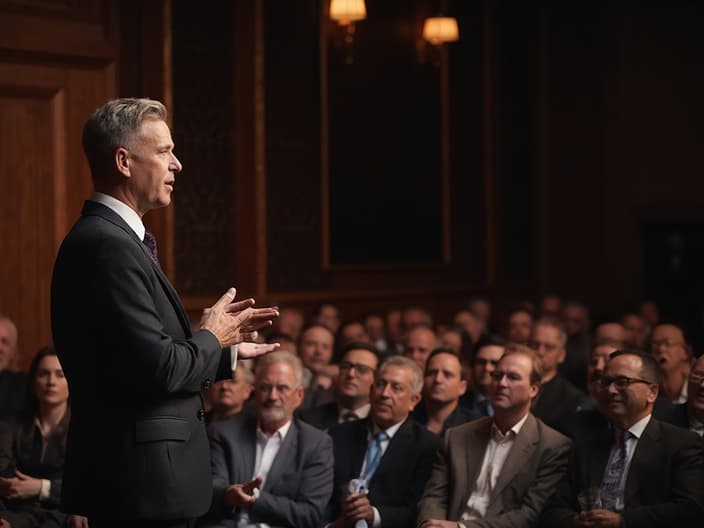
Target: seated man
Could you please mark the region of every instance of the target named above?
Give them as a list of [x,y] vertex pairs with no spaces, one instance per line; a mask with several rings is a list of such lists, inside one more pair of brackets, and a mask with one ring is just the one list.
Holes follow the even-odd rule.
[[660,366],[663,372],[662,391],[665,397],[673,403],[681,404],[687,402],[687,379],[691,370],[693,360],[692,349],[685,336],[684,329],[678,325],[661,323],[654,328],[650,341],[651,353]]
[[212,507],[208,518],[202,521],[203,526],[234,527],[251,527],[267,525],[297,528],[319,528],[325,508],[331,496],[333,475],[332,443],[327,434],[293,418],[293,412],[301,403],[303,396],[303,368],[299,359],[287,352],[278,351],[262,357],[256,367],[254,395],[256,407],[256,416],[242,415],[214,424],[210,432],[211,458],[214,493]]
[[15,417],[22,410],[27,389],[26,388],[27,378],[26,374],[9,370],[17,352],[18,335],[16,325],[7,317],[0,313],[0,419],[6,419]]
[[335,336],[333,332],[325,326],[320,324],[312,324],[302,329],[297,348],[298,354],[304,365],[304,381],[305,393],[301,409],[306,409],[334,401],[334,382],[338,374],[338,365],[332,364]]
[[246,360],[238,362],[235,370],[231,379],[220,380],[213,383],[212,387],[207,391],[207,396],[211,406],[211,410],[206,417],[206,421],[210,423],[224,420],[242,413],[253,391],[253,374]]
[[491,398],[495,416],[482,418],[449,430],[439,452],[419,507],[418,525],[427,528],[485,527],[490,528],[519,526],[525,528],[536,525],[544,504],[567,469],[569,440],[544,424],[530,413],[531,403],[540,390],[541,374],[541,361],[533,351],[523,345],[509,344],[492,375]]
[[354,528],[359,521],[365,521],[369,527],[404,528],[414,525],[417,502],[422,493],[438,443],[437,437],[407,417],[419,400],[422,386],[422,374],[414,360],[400,356],[390,356],[380,367],[370,394],[371,410],[369,419],[340,424],[329,430],[334,444],[335,469],[334,490],[328,514],[332,527]]
[[412,414],[414,420],[432,432],[439,435],[444,433],[447,428],[462,424],[475,418],[467,408],[459,406],[459,398],[466,392],[467,382],[462,375],[462,366],[458,355],[450,349],[444,348],[438,348],[433,351],[428,359],[424,376],[423,399],[415,408]]
[[[542,522],[544,527],[626,527],[699,526],[704,513],[704,445],[696,434],[659,421],[652,417],[653,406],[659,390],[660,371],[653,357],[636,352],[613,353],[599,382],[598,409],[610,422],[611,428],[586,429],[575,435],[568,474],[563,478],[545,509]],[[579,499],[590,504],[581,509]]]
[[404,339],[404,348],[403,355],[411,359],[416,362],[422,372],[424,371],[427,360],[432,351],[437,347],[437,335],[431,328],[422,325],[418,325],[408,330]]
[[352,343],[345,348],[339,366],[340,371],[336,381],[336,391],[337,401],[328,403],[301,411],[299,417],[304,421],[320,429],[326,430],[339,423],[366,418],[370,410],[369,397],[370,389],[374,381],[374,374],[378,365],[378,357],[376,349],[372,345],[365,343]]
[[701,355],[695,362],[688,381],[688,398],[687,403],[676,405],[672,415],[672,424],[689,429],[697,433],[700,437],[704,436],[704,355]]
[[489,397],[489,392],[492,382],[491,376],[505,350],[505,344],[502,338],[494,336],[482,340],[478,343],[476,352],[472,361],[471,374],[471,385],[473,389],[465,393],[460,399],[460,406],[469,410],[472,419],[493,415],[493,410]]

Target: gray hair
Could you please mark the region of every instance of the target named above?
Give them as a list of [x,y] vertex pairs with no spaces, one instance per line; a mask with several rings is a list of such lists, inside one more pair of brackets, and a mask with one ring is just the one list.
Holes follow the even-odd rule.
[[137,132],[144,121],[148,119],[167,120],[167,110],[161,102],[144,98],[124,98],[110,101],[95,111],[86,122],[83,129],[82,142],[84,151],[87,157],[93,179],[102,175],[110,165],[116,149],[122,146],[131,146]]
[[423,387],[423,374],[416,362],[407,357],[398,355],[392,355],[383,361],[383,362],[377,371],[377,377],[388,366],[394,366],[406,368],[410,370],[412,375],[411,380],[411,390],[413,394],[419,394]]
[[279,350],[260,357],[257,362],[255,373],[256,379],[259,379],[262,372],[272,365],[281,362],[288,364],[294,372],[296,384],[295,388],[304,387],[303,370],[303,365],[301,361],[298,357],[287,351]]

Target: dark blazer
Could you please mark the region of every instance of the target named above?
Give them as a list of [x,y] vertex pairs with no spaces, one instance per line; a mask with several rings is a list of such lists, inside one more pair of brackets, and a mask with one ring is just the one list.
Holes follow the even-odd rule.
[[[444,422],[442,434],[448,429],[471,421],[477,419],[474,413],[468,409],[460,405],[458,405]],[[428,420],[427,410],[424,401],[420,401],[416,406],[410,415],[416,422],[427,428]]]
[[175,290],[131,228],[113,210],[88,200],[79,219],[61,245],[53,272],[51,307],[54,342],[71,390],[72,418],[69,429],[62,501],[63,511],[90,516],[132,519],[175,519],[199,517],[208,510],[211,500],[211,481],[208,446],[200,391],[210,385],[213,379],[231,377],[230,350],[221,351],[215,335],[205,330],[192,335],[189,320]]
[[[638,528],[676,526],[699,526],[704,515],[704,447],[698,435],[694,433],[651,418],[636,446],[629,468],[625,484],[623,520],[625,526]],[[578,511],[577,494],[588,487],[600,485],[613,441],[613,431],[609,428],[599,428],[591,431],[586,429],[575,435],[568,473],[558,485],[556,493],[548,502],[543,517],[543,527],[562,527]]]
[[[518,526],[525,527],[535,526],[540,516],[543,506],[566,471],[570,440],[529,414],[515,441],[500,474],[484,518],[472,521],[472,526],[497,528]],[[464,510],[480,473],[491,432],[492,418],[482,418],[448,430],[433,467],[432,473],[419,506],[418,527],[424,519],[434,519],[458,521]]]
[[3,369],[0,373],[0,419],[9,419],[14,417],[23,409],[26,396],[27,373],[14,372]]
[[541,386],[539,395],[533,406],[532,411],[533,415],[541,420],[550,427],[557,428],[562,420],[571,415],[576,413],[580,403],[583,393],[559,374]]
[[321,405],[307,409],[302,410],[298,415],[301,420],[321,430],[325,430],[326,431],[337,424],[339,410],[337,402],[331,402],[326,404]]
[[[439,442],[437,437],[409,418],[401,426],[391,440],[369,484],[369,497],[371,505],[379,510],[382,528],[392,527],[407,528],[414,525],[417,503],[420,498],[426,481],[430,473],[431,465]],[[347,494],[348,481],[359,477],[367,447],[367,436],[370,429],[370,419],[342,423],[329,430],[334,445],[335,469],[334,490],[328,514],[329,520],[334,520],[340,515],[342,502]]]
[[[332,494],[333,484],[333,454],[332,441],[327,434],[294,418],[275,458],[258,497],[248,511],[250,520],[254,523],[265,523],[273,527],[318,528],[322,525],[323,514]],[[224,507],[223,496],[228,486],[246,482],[252,479],[256,457],[256,416],[236,416],[214,424],[209,431],[214,494],[211,515],[215,520],[204,520],[201,526],[216,527],[235,527],[231,508]]]

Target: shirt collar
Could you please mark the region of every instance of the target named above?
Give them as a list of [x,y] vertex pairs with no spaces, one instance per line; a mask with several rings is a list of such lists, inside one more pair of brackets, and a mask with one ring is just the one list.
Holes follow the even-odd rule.
[[648,415],[632,425],[628,430],[636,439],[640,439],[653,414],[648,414]]
[[370,410],[370,404],[368,403],[364,405],[355,409],[340,408],[338,414],[338,419],[342,418],[346,414],[352,412],[356,415],[358,419],[362,419],[366,418],[369,414]]
[[264,441],[274,436],[278,436],[282,440],[285,438],[291,426],[292,421],[290,420],[276,430],[270,437],[265,434],[258,423],[257,428],[257,438]]
[[125,203],[107,194],[99,192],[93,192],[89,200],[102,204],[113,211],[125,221],[138,237],[140,241],[143,241],[145,233],[145,228],[141,219],[137,213]]
[[501,432],[494,421],[492,421],[492,434],[499,433],[496,435],[500,440],[509,436],[513,433],[512,437],[513,436],[517,436],[524,424],[527,418],[530,413],[528,412],[515,424],[507,431],[505,435]]
[[[406,420],[405,419],[401,421],[384,430],[388,436],[389,440],[394,436]],[[382,431],[376,424],[373,424],[373,429],[371,433],[376,434]]]

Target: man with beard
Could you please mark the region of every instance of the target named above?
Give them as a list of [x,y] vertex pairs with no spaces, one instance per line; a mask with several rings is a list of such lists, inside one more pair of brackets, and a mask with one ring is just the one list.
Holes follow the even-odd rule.
[[250,527],[266,525],[297,528],[318,528],[332,491],[333,470],[332,443],[327,434],[292,417],[303,398],[303,368],[299,359],[288,352],[275,352],[260,359],[256,369],[254,393],[256,416],[241,415],[215,424],[210,432],[211,458],[214,497],[209,517],[202,524],[209,527]]
[[534,417],[530,411],[532,402],[539,393],[542,374],[541,360],[533,351],[523,345],[509,344],[492,374],[491,399],[495,414],[448,430],[443,445],[439,451],[419,507],[418,526],[424,528],[466,528],[470,527],[499,528],[518,526],[529,528],[536,525],[543,505],[566,470],[569,440]]

